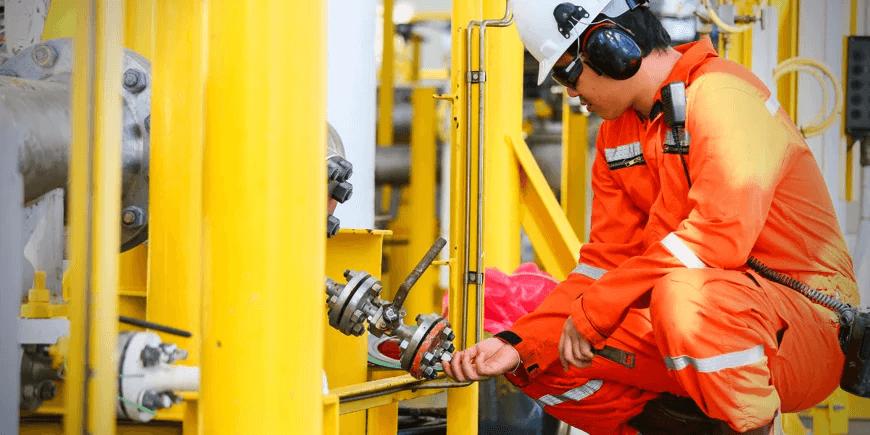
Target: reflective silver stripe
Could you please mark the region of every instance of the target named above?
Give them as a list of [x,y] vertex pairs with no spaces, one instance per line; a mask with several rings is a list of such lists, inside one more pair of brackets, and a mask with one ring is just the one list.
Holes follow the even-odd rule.
[[759,362],[764,360],[764,345],[759,345],[746,350],[730,353],[707,358],[693,358],[688,356],[670,357],[664,357],[665,364],[668,369],[679,371],[689,366],[693,366],[700,372],[705,373],[716,372],[725,369],[739,367]]
[[771,94],[769,98],[766,100],[765,105],[767,109],[771,115],[775,115],[778,110],[780,106],[779,102],[778,101],[775,96],[776,95]]
[[590,396],[600,389],[603,384],[603,380],[591,380],[581,386],[577,387],[559,395],[545,395],[536,400],[542,406],[554,406],[569,401],[580,401]]
[[677,236],[673,233],[669,233],[661,242],[686,268],[706,268],[706,266],[684,242]]
[[586,276],[595,280],[601,278],[607,271],[607,270],[588,265],[583,263],[579,263],[572,271],[571,273],[577,273]]
[[629,144],[621,145],[615,148],[605,148],[605,158],[608,163],[630,159],[642,155],[642,149],[639,141]]

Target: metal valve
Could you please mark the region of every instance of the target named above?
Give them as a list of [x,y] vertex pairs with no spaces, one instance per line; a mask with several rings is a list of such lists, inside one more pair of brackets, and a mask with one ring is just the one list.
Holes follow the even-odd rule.
[[436,365],[442,361],[450,361],[455,348],[452,342],[455,337],[448,322],[436,314],[418,315],[416,319],[417,326],[406,325],[402,320],[407,313],[402,306],[410,290],[447,242],[443,238],[439,238],[399,288],[393,302],[385,301],[379,297],[382,291],[381,282],[366,272],[346,270],[344,276],[347,280],[347,284],[342,285],[326,277],[326,287],[329,324],[346,335],[362,335],[368,322],[368,331],[378,337],[385,335],[397,338],[400,342],[401,355],[400,359],[401,367],[417,379],[432,379],[436,377]]

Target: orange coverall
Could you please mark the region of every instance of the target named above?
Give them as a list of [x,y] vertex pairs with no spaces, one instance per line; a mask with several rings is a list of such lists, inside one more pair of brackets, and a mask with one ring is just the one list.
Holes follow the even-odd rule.
[[[830,311],[815,305],[795,291],[760,276],[745,266],[750,254],[775,270],[849,303],[858,303],[852,263],[817,163],[797,128],[763,83],[746,68],[717,56],[708,38],[676,48],[682,55],[664,84],[682,80],[687,86],[688,104],[683,149],[692,185],[690,189],[677,149],[660,111],[646,120],[629,110],[616,120],[603,122],[599,132],[592,179],[594,195],[590,241],[581,248],[579,266],[531,313],[497,336],[517,348],[523,364],[507,377],[554,416],[592,434],[633,435],[639,433],[625,422],[640,412],[647,401],[664,392],[692,398],[708,416],[727,422],[735,431],[746,431],[770,421],[776,413],[807,409],[827,397],[838,386],[844,359],[837,341],[838,323]],[[588,368],[564,371],[559,363],[558,345],[563,325],[569,315],[580,333],[598,350],[607,345],[633,354],[633,367],[596,356]]]

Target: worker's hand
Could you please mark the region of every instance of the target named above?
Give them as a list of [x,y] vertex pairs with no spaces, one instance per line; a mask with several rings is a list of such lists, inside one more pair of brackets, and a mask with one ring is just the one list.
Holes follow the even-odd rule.
[[590,344],[578,331],[574,325],[571,317],[568,317],[563,327],[563,331],[560,339],[559,346],[560,361],[564,370],[568,371],[571,365],[575,366],[579,368],[584,368],[589,366],[594,355]]
[[496,338],[489,338],[463,351],[455,352],[452,359],[449,363],[442,362],[445,373],[452,378],[462,381],[478,381],[483,377],[500,375],[513,370],[520,361],[519,352],[510,345]]

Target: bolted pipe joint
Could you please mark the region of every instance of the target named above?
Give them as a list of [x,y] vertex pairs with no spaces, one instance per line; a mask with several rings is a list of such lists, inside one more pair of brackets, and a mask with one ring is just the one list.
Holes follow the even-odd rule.
[[145,73],[134,68],[130,68],[125,71],[123,80],[123,84],[126,89],[135,94],[139,93],[145,89],[147,85],[147,79]]
[[57,51],[52,46],[45,44],[40,44],[35,46],[31,53],[32,60],[39,66],[45,68],[51,68],[55,63],[58,56]]

